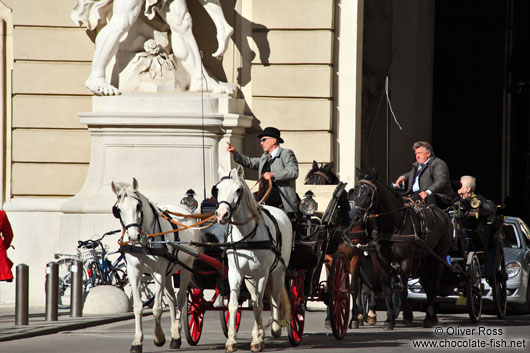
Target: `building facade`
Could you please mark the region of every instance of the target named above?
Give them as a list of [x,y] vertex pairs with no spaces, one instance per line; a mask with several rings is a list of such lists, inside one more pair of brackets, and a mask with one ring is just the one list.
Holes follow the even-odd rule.
[[[8,252],[15,264],[25,263],[30,266],[30,304],[43,305],[44,272],[46,263],[53,260],[53,252],[73,252],[78,239],[118,227],[110,213],[94,215],[86,218],[62,212],[62,205],[78,193],[85,181],[90,161],[90,136],[86,127],[80,123],[79,113],[92,111],[92,94],[83,84],[90,70],[94,45],[84,29],[77,26],[69,19],[75,0],[53,0],[45,2],[30,0],[4,1],[0,2],[2,25],[1,57],[2,64],[2,134],[3,144],[2,203],[11,221],[15,233],[14,248]],[[310,7],[306,0],[264,0],[222,1],[225,17],[235,30],[230,46],[222,61],[209,57],[216,48],[215,27],[197,1],[191,0],[188,4],[193,20],[193,30],[199,46],[203,50],[206,69],[221,80],[236,84],[239,88],[239,97],[245,100],[247,114],[254,118],[243,140],[243,150],[250,155],[259,153],[256,135],[268,125],[281,129],[286,146],[296,152],[300,165],[300,175],[305,176],[313,160],[324,162],[334,161],[342,180],[354,183],[354,167],[360,164],[359,135],[360,113],[363,1],[310,0]],[[0,288],[0,305],[11,305],[14,301],[14,284],[1,283]]]

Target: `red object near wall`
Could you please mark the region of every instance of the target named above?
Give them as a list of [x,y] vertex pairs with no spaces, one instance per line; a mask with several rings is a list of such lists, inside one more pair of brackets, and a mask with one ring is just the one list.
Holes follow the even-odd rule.
[[7,256],[7,250],[10,246],[13,238],[13,234],[11,226],[6,214],[4,211],[0,211],[0,230],[1,234],[0,239],[0,281],[5,281],[13,279],[13,275],[11,270],[13,263]]

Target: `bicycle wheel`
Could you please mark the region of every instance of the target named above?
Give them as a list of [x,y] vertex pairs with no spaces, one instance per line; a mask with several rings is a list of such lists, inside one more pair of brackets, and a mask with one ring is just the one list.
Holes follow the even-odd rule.
[[[143,274],[140,284],[140,294],[142,302],[144,307],[150,307],[154,304],[155,284],[154,280],[151,275],[147,274]],[[129,298],[132,302],[132,289],[127,276],[122,279],[123,287],[124,292]]]
[[71,258],[66,258],[58,261],[58,287],[59,285],[58,294],[58,309],[70,309],[71,283],[71,265],[75,259]]
[[[74,263],[77,259],[73,258],[66,258],[58,261],[58,309],[69,309],[71,301],[71,285],[72,283],[71,268]],[[83,265],[83,277],[82,281],[83,293],[83,302],[92,286],[92,282],[90,278],[89,273]]]

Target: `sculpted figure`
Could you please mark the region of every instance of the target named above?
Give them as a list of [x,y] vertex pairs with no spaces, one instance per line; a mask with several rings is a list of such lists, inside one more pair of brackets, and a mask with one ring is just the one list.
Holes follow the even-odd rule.
[[[85,84],[95,95],[115,95],[120,94],[119,90],[105,80],[105,68],[117,50],[122,36],[127,33],[140,14],[143,8],[145,17],[152,21],[158,16],[169,26],[171,33],[171,45],[173,53],[180,62],[190,77],[189,91],[196,92],[203,90],[215,93],[233,94],[235,89],[227,84],[218,82],[207,73],[203,66],[199,49],[192,32],[192,19],[187,7],[186,0],[79,0],[74,8],[71,17],[77,25],[86,25],[89,30],[94,31],[98,26],[105,25],[97,34],[91,72]],[[217,32],[218,48],[212,55],[219,58],[226,52],[233,29],[225,20],[219,0],[198,0],[212,19],[216,27]]]

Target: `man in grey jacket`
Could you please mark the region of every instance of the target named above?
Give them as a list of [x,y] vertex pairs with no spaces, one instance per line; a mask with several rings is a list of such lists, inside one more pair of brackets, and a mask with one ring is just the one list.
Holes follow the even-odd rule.
[[416,158],[412,168],[409,172],[398,177],[395,183],[397,186],[406,188],[406,194],[414,196],[417,195],[429,205],[435,204],[442,208],[446,208],[450,205],[454,192],[451,186],[448,166],[443,160],[435,156],[431,144],[424,141],[419,141],[414,143],[413,148]]
[[284,142],[280,135],[280,131],[273,127],[266,127],[263,132],[258,135],[264,153],[259,157],[250,157],[238,152],[229,142],[226,150],[233,154],[235,161],[247,168],[253,169],[257,169],[260,176],[262,176],[267,185],[270,178],[273,182],[273,188],[264,204],[284,208],[285,212],[292,213],[298,212],[298,197],[295,182],[299,174],[298,163],[296,157],[292,150],[279,147],[279,144]]

